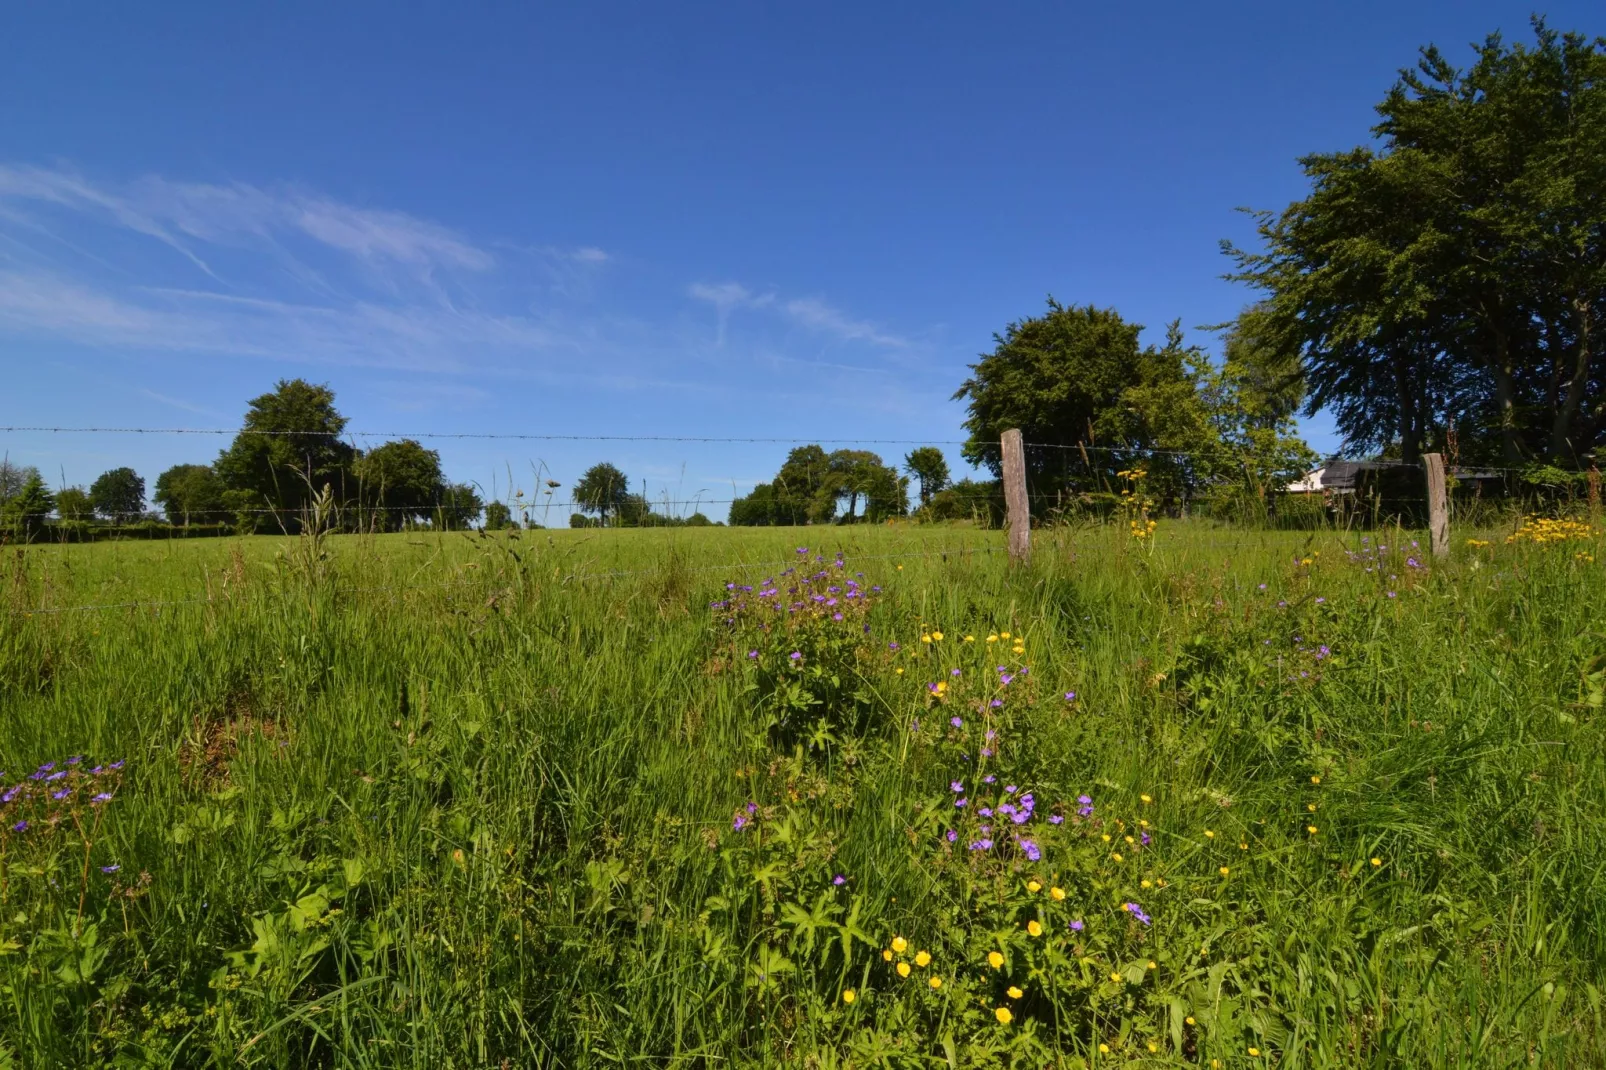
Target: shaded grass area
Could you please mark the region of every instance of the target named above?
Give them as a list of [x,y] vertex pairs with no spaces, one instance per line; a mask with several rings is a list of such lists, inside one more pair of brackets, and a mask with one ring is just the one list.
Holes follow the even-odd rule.
[[[1147,550],[1109,528],[1040,533],[1031,569],[1009,569],[995,533],[943,528],[565,532],[8,548],[0,578],[0,767],[14,786],[45,762],[126,760],[109,803],[91,804],[87,773],[64,801],[34,792],[29,830],[6,833],[0,936],[0,1044],[17,1065],[521,1066],[684,1065],[1598,1065],[1604,1057],[1599,985],[1606,954],[1606,776],[1599,719],[1606,640],[1596,542],[1459,549],[1447,565],[1422,568],[1409,536],[1265,533],[1171,523]],[[861,615],[790,629],[723,625],[711,605],[796,563],[801,541],[832,579],[864,573]],[[1016,828],[974,816],[1007,783],[1035,794],[1034,861]],[[178,603],[51,614],[38,609],[133,601]]]

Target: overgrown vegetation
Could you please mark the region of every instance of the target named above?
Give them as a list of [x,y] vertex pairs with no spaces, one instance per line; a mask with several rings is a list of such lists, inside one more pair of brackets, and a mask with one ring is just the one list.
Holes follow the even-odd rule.
[[[7,548],[0,576],[0,812],[0,1059],[17,1065],[591,1067],[630,1061],[669,1066],[1594,1066],[1606,1056],[1599,992],[1606,958],[1606,778],[1600,716],[1606,690],[1599,533],[1588,521],[1531,523],[1521,537],[1460,532],[1452,561],[1430,566],[1407,534],[1302,535],[1147,521],[1135,505],[1130,523],[1037,534],[1034,565],[1011,570],[989,532],[925,527],[403,534]],[[155,600],[164,605],[51,614],[37,609]]]

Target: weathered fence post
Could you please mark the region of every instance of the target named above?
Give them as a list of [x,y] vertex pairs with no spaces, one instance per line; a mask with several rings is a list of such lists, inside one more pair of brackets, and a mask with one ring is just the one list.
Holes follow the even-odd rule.
[[1008,429],[1001,435],[1002,472],[1007,512],[1008,550],[1012,563],[1026,564],[1029,560],[1030,516],[1022,433],[1019,429]]
[[1426,472],[1430,543],[1431,553],[1436,558],[1443,558],[1449,554],[1449,525],[1446,478],[1442,455],[1438,453],[1423,454],[1423,462]]

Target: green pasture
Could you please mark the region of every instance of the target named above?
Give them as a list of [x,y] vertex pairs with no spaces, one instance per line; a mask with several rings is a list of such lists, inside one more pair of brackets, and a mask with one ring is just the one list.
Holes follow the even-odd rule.
[[[0,790],[23,786],[0,810],[0,1066],[346,1067],[1597,1066],[1606,1061],[1600,985],[1606,963],[1605,559],[1593,533],[1508,546],[1501,531],[1433,563],[1408,531],[1296,534],[1163,521],[1151,541],[1113,525],[1036,531],[1032,565],[1010,567],[999,532],[934,526],[604,530],[222,539],[0,547]],[[755,607],[771,577],[809,607],[793,615]]]

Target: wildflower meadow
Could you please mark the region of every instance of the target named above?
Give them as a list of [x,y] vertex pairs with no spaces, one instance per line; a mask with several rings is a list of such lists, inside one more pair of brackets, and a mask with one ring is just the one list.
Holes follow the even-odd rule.
[[1599,1066],[1606,1058],[1601,988],[1606,956],[1606,636],[1599,522],[1576,516],[1458,534],[1450,558],[1434,561],[1410,530],[1267,532],[1152,518],[1139,492],[1117,523],[1036,531],[1031,565],[1011,566],[997,531],[932,526],[416,533],[8,547],[0,583],[0,1066],[17,1067],[1285,1067]]

